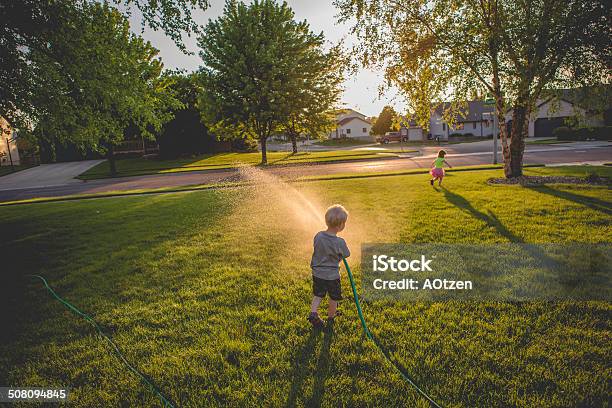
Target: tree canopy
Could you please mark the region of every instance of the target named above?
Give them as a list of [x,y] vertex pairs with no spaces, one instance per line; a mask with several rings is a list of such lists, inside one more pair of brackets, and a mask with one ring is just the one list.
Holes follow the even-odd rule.
[[[47,79],[37,75],[36,68],[31,66],[32,52],[49,53],[47,39],[53,37],[56,42],[60,40],[57,32],[84,18],[83,13],[100,3],[94,0],[18,0],[0,2],[0,61],[0,80],[2,84],[0,91],[0,113],[16,128],[32,125],[34,111],[39,109],[33,100],[33,88],[43,87]],[[206,9],[209,5],[209,0],[112,0],[111,3],[124,7],[128,15],[136,8],[143,14],[143,24],[155,30],[161,29],[184,50],[181,39],[184,34],[189,35],[198,31],[199,25],[193,20],[193,11],[197,9]],[[61,64],[56,55],[47,55],[55,59],[54,64]],[[61,68],[57,74],[63,75]],[[105,6],[108,10],[113,7]]]
[[28,35],[29,26],[25,25],[21,32],[1,36],[13,40],[10,47],[1,47],[12,59],[14,70],[0,69],[3,82],[9,84],[3,91],[0,114],[22,130],[22,134],[34,131],[37,138],[53,138],[61,142],[69,141],[81,147],[107,152],[124,137],[125,130],[129,127],[136,128],[145,137],[152,137],[170,117],[168,109],[179,104],[168,88],[171,80],[162,73],[163,65],[157,57],[157,50],[138,36],[131,33],[127,19],[115,9],[105,4],[82,2],[57,1],[43,4],[44,8],[33,2],[25,17],[40,20],[40,25]]
[[[460,109],[459,102],[464,101],[475,93],[482,95],[489,94],[495,98],[503,149],[506,176],[513,177],[522,175],[522,159],[529,115],[537,101],[556,88],[577,87],[609,82],[612,56],[610,47],[611,39],[609,8],[603,1],[591,0],[335,0],[336,5],[341,9],[341,21],[354,21],[353,31],[359,38],[357,50],[364,64],[385,68],[386,80],[402,89],[418,122],[425,126],[433,107],[448,98],[458,103],[450,105],[452,109]],[[506,133],[505,116],[507,109],[513,109],[511,134]]]
[[182,39],[184,34],[190,35],[195,33],[199,33],[200,27],[193,17],[193,10],[205,10],[211,5],[209,0],[112,0],[116,5],[124,5],[127,9],[127,14],[130,14],[133,6],[140,10],[143,16],[143,24],[155,30],[161,29],[184,52],[188,52],[183,44]]
[[202,101],[205,119],[216,129],[233,129],[232,133],[257,138],[261,145],[263,163],[267,162],[266,143],[269,136],[280,129],[294,133],[325,126],[328,120],[327,111],[337,101],[341,79],[339,51],[336,47],[327,52],[323,51],[323,35],[313,33],[306,22],[295,21],[293,11],[284,3],[280,4],[270,0],[256,1],[248,5],[241,2],[228,2],[221,17],[207,24],[198,40],[203,65],[200,69],[204,90]]
[[335,120],[334,109],[339,99],[342,88],[341,83],[344,78],[343,74],[348,63],[339,46],[335,46],[328,52],[323,51],[324,39],[322,35],[315,36],[308,36],[304,44],[304,54],[299,69],[301,80],[297,87],[288,107],[289,115],[280,123],[280,130],[288,135],[292,141],[293,153],[297,153],[297,136],[308,133],[314,137],[330,132],[335,126]]

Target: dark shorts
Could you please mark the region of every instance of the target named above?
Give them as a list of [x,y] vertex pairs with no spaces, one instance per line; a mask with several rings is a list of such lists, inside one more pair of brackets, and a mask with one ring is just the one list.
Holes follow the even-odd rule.
[[313,276],[313,295],[319,297],[324,298],[328,293],[331,300],[338,301],[342,300],[341,287],[340,279],[333,280],[329,280],[323,279]]

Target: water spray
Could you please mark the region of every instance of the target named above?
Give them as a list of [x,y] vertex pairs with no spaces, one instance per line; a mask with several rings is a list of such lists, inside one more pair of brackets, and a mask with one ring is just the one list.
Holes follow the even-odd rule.
[[370,339],[385,358],[395,369],[405,381],[409,383],[423,397],[435,408],[443,408],[437,403],[424,391],[391,359],[389,353],[384,350],[368,328],[360,305],[355,283],[351,270],[345,257],[342,258],[342,259],[348,275],[353,295],[354,300],[362,327],[363,330],[367,338]]

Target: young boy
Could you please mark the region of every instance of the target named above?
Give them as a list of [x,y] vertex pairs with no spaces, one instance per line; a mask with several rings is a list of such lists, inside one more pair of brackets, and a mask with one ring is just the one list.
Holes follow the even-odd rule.
[[313,299],[311,305],[311,312],[308,319],[314,327],[321,327],[324,323],[318,314],[318,308],[323,298],[328,294],[330,298],[328,308],[328,323],[332,323],[337,314],[338,302],[342,299],[339,269],[339,263],[343,257],[350,257],[350,252],[344,240],[336,235],[344,229],[349,214],[342,205],[333,205],[326,210],[325,221],[327,225],[327,230],[318,232],[314,238],[314,249],[311,262],[313,277]]

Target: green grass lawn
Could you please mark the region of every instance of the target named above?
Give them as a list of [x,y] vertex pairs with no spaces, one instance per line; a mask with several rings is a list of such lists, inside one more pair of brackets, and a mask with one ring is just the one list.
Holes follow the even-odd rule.
[[525,144],[547,144],[545,145],[552,144],[557,144],[572,143],[569,141],[558,140],[555,138],[551,138],[549,139],[545,139],[531,140],[527,139]]
[[[359,248],[362,242],[440,242],[457,243],[609,241],[611,236],[612,191],[606,186],[558,185],[530,188],[485,184],[489,177],[501,175],[499,170],[448,173],[445,190],[430,187],[425,174],[249,187],[182,193],[3,207],[0,218],[3,264],[0,303],[3,324],[0,333],[0,383],[18,386],[62,386],[72,388],[71,406],[157,406],[160,401],[127,370],[86,322],[72,314],[27,275],[33,273],[45,275],[58,293],[92,316],[111,334],[130,362],[150,377],[178,406],[352,406],[425,407],[429,406],[392,370],[362,334],[344,271],[342,283],[346,299],[341,307],[344,312],[333,332],[313,333],[305,320],[311,296],[309,264],[313,234],[321,226],[298,195],[308,198],[316,209],[340,202],[351,212],[344,236],[354,253],[349,260],[358,281],[360,276]],[[611,304],[602,302],[459,303],[455,302],[410,304],[378,301],[362,305],[371,330],[420,385],[446,407],[603,407],[608,405],[611,355]],[[591,170],[612,177],[612,168],[528,168],[527,174],[585,174]]]
[[[128,176],[206,170],[224,169],[246,165],[258,165],[261,161],[261,153],[255,152],[253,153],[225,153],[201,155],[194,158],[185,158],[168,160],[135,158],[117,160],[117,170],[119,176]],[[388,152],[356,151],[328,151],[324,152],[300,152],[294,155],[286,152],[268,152],[268,165],[281,165],[328,162],[333,161],[368,159],[384,157],[395,157],[395,154]],[[110,177],[110,170],[108,161],[104,161],[83,173],[78,177],[83,180],[106,178]]]
[[2,165],[4,166],[0,166],[0,177],[1,177],[5,175],[11,174],[15,172],[27,169],[33,167],[32,165],[18,165],[12,166],[15,168],[13,168],[9,165]]

